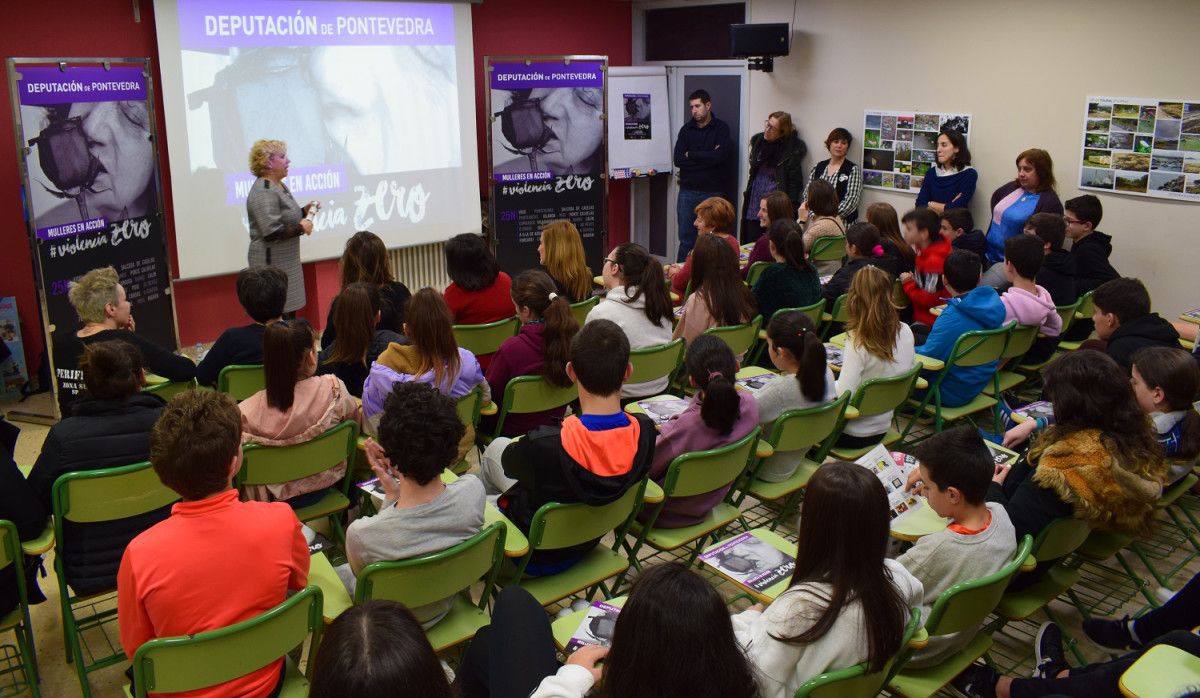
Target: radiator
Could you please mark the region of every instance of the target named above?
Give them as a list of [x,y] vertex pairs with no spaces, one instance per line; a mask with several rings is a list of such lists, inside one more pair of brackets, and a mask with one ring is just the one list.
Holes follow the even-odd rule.
[[391,268],[395,279],[403,283],[414,293],[419,289],[428,286],[442,293],[449,282],[442,242],[428,244],[390,250],[389,255]]

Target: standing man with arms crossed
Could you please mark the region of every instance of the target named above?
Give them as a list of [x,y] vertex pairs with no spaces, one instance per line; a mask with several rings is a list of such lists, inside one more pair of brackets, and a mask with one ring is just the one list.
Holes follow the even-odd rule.
[[679,187],[677,201],[678,234],[679,240],[677,261],[682,263],[694,245],[698,232],[693,224],[696,205],[710,197],[726,197],[722,190],[726,167],[731,158],[736,157],[736,149],[727,124],[713,115],[710,96],[706,90],[700,89],[691,93],[688,98],[692,119],[681,127],[675,143],[674,163],[679,169]]

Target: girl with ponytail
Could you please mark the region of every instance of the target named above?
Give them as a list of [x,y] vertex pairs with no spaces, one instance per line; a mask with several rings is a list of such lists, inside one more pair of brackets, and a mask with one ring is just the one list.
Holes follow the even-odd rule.
[[[758,406],[754,397],[748,392],[735,390],[735,376],[739,365],[726,343],[713,335],[701,335],[688,346],[685,365],[690,385],[698,389],[687,409],[664,424],[656,442],[650,477],[660,484],[665,480],[672,459],[684,453],[708,450],[727,445],[747,435],[758,423]],[[654,525],[663,528],[678,528],[695,524],[705,519],[716,505],[722,501],[730,487],[726,486],[708,493],[668,499]]]
[[[824,346],[807,315],[796,311],[791,311],[774,316],[767,327],[768,354],[772,363],[784,375],[767,383],[758,394],[759,420],[763,427],[763,435],[768,434],[775,421],[787,411],[818,406],[832,401],[836,396],[835,379],[827,363]],[[777,452],[760,466],[757,477],[768,482],[779,482],[787,479],[794,473],[804,454],[800,452]]]
[[853,278],[858,271],[866,266],[876,266],[887,272],[894,278],[898,275],[900,267],[897,259],[886,252],[882,242],[881,232],[873,223],[863,221],[852,224],[846,231],[848,262],[838,270],[822,288],[821,295],[826,303],[826,310],[831,311],[837,298],[848,292]]
[[774,313],[780,309],[810,306],[820,299],[821,289],[816,269],[807,261],[803,238],[796,223],[788,218],[773,222],[768,232],[770,253],[775,262],[765,269],[752,289],[758,305],[758,310],[765,322],[769,322]]
[[[521,326],[517,335],[506,340],[492,357],[486,376],[493,398],[501,401],[509,379],[524,375],[540,375],[553,385],[565,387],[572,383],[566,372],[571,341],[580,326],[571,313],[568,299],[557,292],[554,282],[544,271],[528,270],[519,274],[513,282],[511,294]],[[536,413],[514,414],[507,416],[502,436],[515,436],[562,419],[566,411],[563,407]]]
[[[670,341],[673,330],[673,316],[670,298],[663,280],[663,268],[657,259],[649,254],[645,248],[632,243],[625,243],[614,248],[603,261],[603,281],[606,291],[605,299],[589,312],[585,323],[605,318],[614,322],[625,332],[632,349],[662,345]],[[666,390],[668,378],[643,383],[622,385],[621,398],[643,397],[659,394]]]

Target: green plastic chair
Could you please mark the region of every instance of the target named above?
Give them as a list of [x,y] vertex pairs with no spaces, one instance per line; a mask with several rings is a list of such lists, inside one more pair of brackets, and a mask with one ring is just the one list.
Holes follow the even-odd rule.
[[[136,652],[133,659],[135,698],[144,698],[151,691],[158,693],[173,693],[210,687],[241,677],[268,665],[282,657],[287,664],[280,698],[302,698],[308,695],[313,660],[323,626],[321,589],[310,585],[265,613],[227,627],[187,636],[154,639],[142,645]],[[286,653],[302,645],[311,636],[306,674],[301,674]],[[127,685],[124,695],[131,696]]]
[[834,324],[840,324],[844,325],[849,319],[846,304],[848,297],[848,293],[844,293],[836,298],[829,312],[822,313],[821,318],[821,325],[813,325],[820,328],[823,337],[827,339]]
[[[1039,335],[1039,326],[1016,324],[1013,329],[1008,342],[1000,357],[1001,361],[1011,368],[1017,367],[1025,355],[1029,352]],[[993,385],[984,386],[983,393],[994,397],[1010,391],[1024,383],[1027,379],[1026,375],[1013,370],[1007,370],[999,369]]]
[[[478,630],[490,623],[490,615],[487,611],[497,575],[505,558],[505,525],[495,521],[470,538],[442,551],[398,561],[381,561],[370,564],[359,572],[354,598],[356,605],[375,598],[396,601],[410,608],[420,607],[453,596],[450,611],[433,626],[426,630],[426,636],[437,653],[475,637]],[[473,604],[468,597],[471,586],[480,579],[485,580],[478,604]]]
[[910,300],[904,291],[902,283],[897,279],[893,283],[892,304],[897,310],[902,310],[908,308],[911,304]]
[[[771,320],[783,313],[792,312],[800,312],[806,315],[812,323],[812,328],[819,328],[824,308],[824,299],[819,299],[818,301],[808,306],[788,308],[782,308],[773,313],[770,319]],[[762,325],[757,334],[758,341],[751,358],[744,363],[748,365],[758,365],[763,352],[767,350],[767,332],[770,322],[768,321]]]
[[[1090,320],[1094,314],[1093,291],[1089,291],[1081,296],[1077,301],[1077,307],[1074,313],[1074,321]],[[1059,346],[1060,351],[1071,351],[1078,350],[1084,340],[1075,340],[1073,341],[1060,341]]]
[[[483,391],[482,383],[475,387],[465,395],[456,400],[456,410],[461,422],[473,430],[478,431],[483,403],[482,395]],[[470,463],[464,458],[450,468],[455,474],[461,475],[469,469]]]
[[477,432],[477,442],[485,445],[503,434],[504,423],[509,414],[522,414],[540,412],[566,406],[578,398],[578,390],[574,384],[564,387],[552,384],[542,376],[527,375],[511,378],[506,385],[493,433],[489,435]]
[[169,382],[147,385],[143,388],[143,392],[157,395],[164,400],[169,402],[174,396],[197,387],[197,382],[193,379],[188,381],[169,381]]
[[743,356],[751,350],[758,338],[758,332],[762,325],[762,315],[756,315],[750,322],[738,325],[711,327],[703,333],[718,337],[728,345],[735,356]]
[[[18,606],[0,619],[0,632],[11,630],[16,640],[19,659],[19,663],[5,662],[6,668],[0,672],[0,676],[10,674],[15,678],[10,685],[16,688],[24,687],[36,698],[40,697],[39,675],[23,567],[24,561],[21,543],[16,525],[9,520],[0,520],[0,575],[15,575],[18,600]],[[15,680],[17,670],[23,673],[24,683]]]
[[1190,695],[1200,683],[1200,658],[1173,645],[1162,644],[1153,646],[1138,658],[1119,678],[1119,688],[1122,695],[1140,698],[1172,698],[1183,695]]
[[[588,600],[599,589],[607,599],[612,596],[605,581],[614,577],[620,578],[629,568],[631,562],[618,552],[633,519],[640,509],[647,482],[643,480],[610,504],[595,506],[579,503],[546,503],[533,516],[528,534],[529,548],[527,553],[515,561],[515,570],[505,569],[501,585],[512,584],[524,588],[544,606],[586,590]],[[533,555],[540,550],[553,550],[574,547],[615,532],[615,541],[611,548],[600,542],[571,567],[556,574],[538,577],[525,577],[525,571]]]
[[[851,397],[850,405],[858,411],[860,418],[875,416],[894,411],[910,398],[919,378],[921,367],[920,362],[914,362],[912,369],[896,376],[871,379],[860,384]],[[869,452],[875,445],[855,449],[834,447],[829,451],[834,457],[842,460],[853,461]],[[882,437],[879,443],[889,447],[899,441],[901,437],[900,433],[890,428]]]
[[252,365],[230,365],[222,368],[218,376],[218,391],[229,395],[237,402],[243,401],[265,388],[265,375],[262,363]]
[[[914,413],[901,434],[902,441],[917,423],[918,418],[932,414],[936,432],[942,431],[944,421],[956,421],[980,411],[992,408],[997,404],[997,399],[981,393],[964,405],[956,407],[944,407],[941,402],[940,385],[955,366],[979,366],[998,360],[1006,348],[1013,326],[1011,322],[993,330],[978,330],[963,333],[955,342],[950,355],[944,366],[933,379],[922,400],[909,399],[906,403],[914,408]],[[999,434],[1001,428],[996,424],[993,431]]]
[[[1065,335],[1073,325],[1080,302],[1078,299],[1073,303],[1055,307],[1061,319],[1061,325],[1060,336]],[[1028,374],[1032,374],[1037,372],[1044,368],[1053,358],[1053,354],[1042,361],[1034,364],[1019,363],[1016,367],[1017,370]]]
[[520,321],[515,316],[485,324],[461,325],[453,325],[453,332],[457,345],[470,351],[476,356],[489,355],[497,351],[502,343],[507,339],[516,335],[520,327]]
[[671,498],[704,494],[735,484],[745,471],[753,457],[761,427],[755,427],[745,436],[723,447],[702,451],[685,453],[675,457],[669,466],[662,487],[664,499],[648,509],[644,522],[633,521],[630,528],[636,539],[632,546],[626,545],[629,558],[639,568],[637,554],[646,543],[658,551],[668,551],[691,545],[692,549],[686,564],[690,566],[699,554],[708,539],[718,540],[727,525],[740,518],[741,514],[737,506],[731,503],[729,495],[723,502],[717,504],[705,519],[699,523],[680,528],[655,528],[654,524]]
[[179,500],[181,496],[163,485],[147,461],[136,464],[90,471],[69,472],[59,477],[52,486],[52,503],[55,547],[54,566],[58,582],[65,644],[69,662],[74,664],[84,698],[91,696],[88,674],[96,670],[126,661],[125,653],[118,647],[110,654],[98,658],[90,652],[92,663],[85,663],[81,637],[83,632],[95,629],[106,633],[105,625],[116,620],[116,605],[109,602],[115,589],[85,596],[74,596],[70,590],[63,561],[63,523],[67,521],[83,524],[113,521],[149,513]]
[[[955,584],[941,594],[933,605],[924,627],[926,633],[931,637],[978,630],[999,602],[1006,588],[1023,566],[1031,567],[1033,563],[1031,556],[1034,539],[1026,534],[1022,539],[1012,560],[994,574],[981,578]],[[968,666],[985,654],[992,645],[992,636],[978,631],[973,639],[962,649],[941,661],[934,667],[905,669],[905,665],[916,653],[911,649],[903,650],[888,681],[888,690],[908,698],[926,698],[935,694]]]
[[633,369],[630,377],[626,385],[643,383],[671,376],[682,365],[684,354],[684,343],[681,337],[665,344],[630,350],[629,361]]
[[594,295],[584,300],[569,305],[570,309],[572,315],[578,323],[582,326],[586,320],[587,316],[591,309],[595,307],[600,302],[600,296]]
[[350,507],[349,493],[357,450],[358,426],[354,421],[346,420],[307,442],[286,446],[266,446],[259,444],[243,444],[243,463],[234,480],[238,487],[279,484],[299,479],[325,471],[344,461],[346,466],[340,486],[327,488],[322,499],[310,505],[294,510],[301,523],[323,517],[328,519],[339,542],[344,542],[344,530],[339,515]]
[[811,262],[832,261],[842,261],[847,255],[846,238],[843,234],[836,236],[826,236],[818,237],[814,242],[810,251],[809,258]]
[[[869,664],[865,662],[843,669],[824,673],[810,679],[800,686],[794,694],[794,698],[874,698],[879,695],[896,660],[895,656],[878,671],[871,673]],[[912,609],[902,637],[901,652],[912,645],[920,630],[921,614],[919,609]],[[924,641],[920,640],[920,646],[924,646]]]
[[769,267],[772,262],[766,261],[755,261],[747,270],[745,281],[746,285],[753,287],[765,269]]
[[[826,458],[841,431],[851,394],[847,391],[826,405],[786,411],[776,419],[766,440],[776,453],[794,453],[799,459],[799,465],[791,476],[781,482],[769,482],[757,479],[758,473],[766,459],[756,459],[739,487],[740,495],[735,502],[739,507],[748,494],[761,502],[786,500],[771,525],[771,530],[775,530],[797,504],[809,480]],[[794,380],[790,375],[776,380]]]

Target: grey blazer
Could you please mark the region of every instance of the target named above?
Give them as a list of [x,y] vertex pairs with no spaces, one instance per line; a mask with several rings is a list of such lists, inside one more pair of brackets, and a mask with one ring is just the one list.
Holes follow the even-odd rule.
[[300,259],[300,237],[304,234],[300,223],[305,213],[286,187],[258,177],[253,185],[246,201],[250,240],[248,252],[248,264],[252,267],[270,265],[278,267],[288,275],[288,294],[284,312],[295,312],[306,304],[302,267]]

